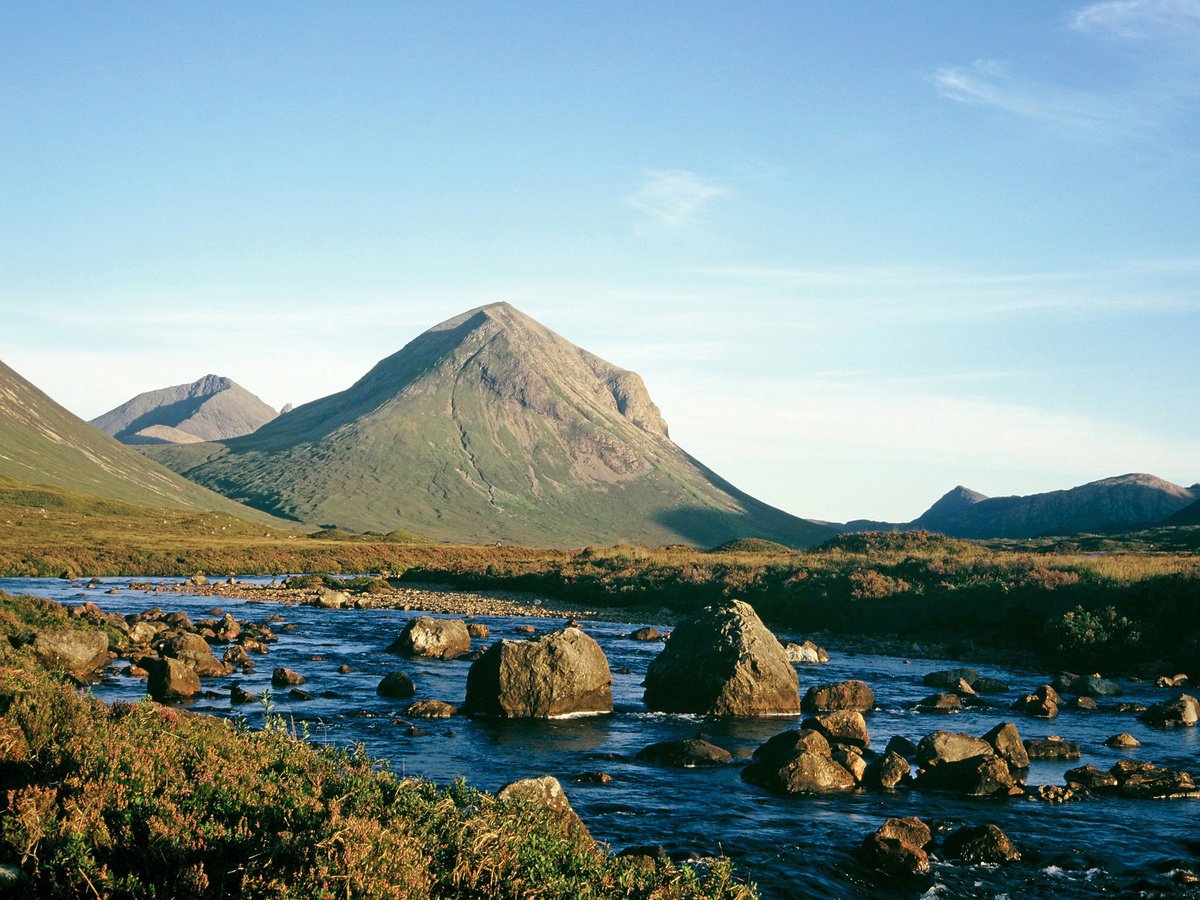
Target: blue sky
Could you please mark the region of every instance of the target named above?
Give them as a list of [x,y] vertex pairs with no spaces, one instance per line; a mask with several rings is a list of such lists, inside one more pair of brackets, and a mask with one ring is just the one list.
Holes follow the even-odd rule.
[[145,390],[224,373],[275,405],[303,402],[343,388],[425,328],[475,305],[506,299],[578,344],[643,375],[680,444],[742,488],[802,516],[911,519],[958,482],[994,496],[1058,488],[1129,471],[1148,471],[1187,485],[1200,480],[1200,0],[1115,0],[1098,3],[725,4],[297,3],[5,3],[0,18],[0,357],[80,416],[92,417]]

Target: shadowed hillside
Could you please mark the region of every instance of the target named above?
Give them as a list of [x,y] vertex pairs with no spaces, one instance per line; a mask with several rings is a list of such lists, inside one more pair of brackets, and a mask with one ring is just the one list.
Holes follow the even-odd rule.
[[92,425],[126,444],[186,443],[233,438],[253,432],[276,417],[276,412],[257,397],[228,378],[208,375],[195,382],[143,393],[91,421]]

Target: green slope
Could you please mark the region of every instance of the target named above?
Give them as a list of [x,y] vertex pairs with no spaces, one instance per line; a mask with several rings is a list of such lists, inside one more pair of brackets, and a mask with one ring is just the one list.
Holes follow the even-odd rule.
[[280,515],[347,529],[383,531],[405,528],[437,539],[569,546],[620,541],[711,546],[737,536],[763,537],[796,546],[817,543],[833,531],[761,503],[727,484],[675,445],[639,377],[581,350],[508,305],[497,304],[469,312],[433,328],[381,363],[348,390],[293,410],[253,434],[226,442],[148,448],[144,451],[184,475],[240,501]]
[[0,477],[20,483],[51,486],[96,497],[146,506],[223,512],[261,523],[284,524],[257,510],[250,509],[195,484],[112,439],[63,408],[6,365],[0,361]]

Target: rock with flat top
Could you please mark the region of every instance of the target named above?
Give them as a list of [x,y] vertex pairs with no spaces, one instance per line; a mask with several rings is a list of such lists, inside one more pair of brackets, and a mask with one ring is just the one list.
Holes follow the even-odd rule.
[[407,656],[452,659],[467,655],[471,648],[471,639],[466,623],[458,619],[440,619],[427,616],[420,616],[407,622],[401,633],[388,649],[388,652]]
[[109,640],[103,630],[44,629],[35,634],[32,647],[34,655],[43,666],[50,669],[61,669],[74,674],[88,674],[103,666],[108,660]]

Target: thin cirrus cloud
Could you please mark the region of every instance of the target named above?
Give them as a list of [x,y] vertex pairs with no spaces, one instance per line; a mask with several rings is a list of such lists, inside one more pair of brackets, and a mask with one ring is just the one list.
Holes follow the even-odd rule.
[[716,198],[728,193],[726,188],[706,181],[696,174],[686,170],[648,170],[639,189],[625,198],[625,203],[644,214],[649,222],[671,228],[678,228],[692,221]]
[[1154,111],[1155,104],[1143,96],[1136,101],[1120,96],[1096,94],[1013,77],[1005,64],[992,60],[978,60],[966,67],[941,67],[932,77],[939,95],[946,99],[963,104],[987,107],[1077,133],[1107,139],[1143,138],[1157,130],[1158,118]]
[[1082,32],[1130,40],[1194,41],[1200,34],[1200,2],[1196,0],[1108,0],[1086,6],[1076,13],[1071,22],[1071,27]]
[[1139,79],[1107,91],[1090,91],[1013,74],[1003,62],[983,58],[965,66],[942,66],[931,79],[939,95],[956,103],[990,108],[1081,136],[1117,144],[1157,146],[1168,150],[1170,128],[1180,111],[1199,93],[1194,75],[1199,67],[1196,43],[1200,38],[1200,0],[1104,0],[1078,9],[1066,24],[1069,30],[1094,40],[1121,45],[1143,63]]

